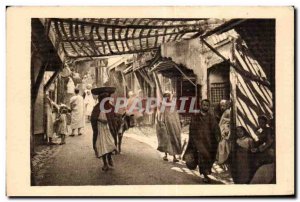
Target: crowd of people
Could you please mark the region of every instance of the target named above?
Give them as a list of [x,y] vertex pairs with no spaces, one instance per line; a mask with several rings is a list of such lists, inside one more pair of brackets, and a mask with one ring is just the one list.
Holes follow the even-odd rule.
[[79,136],[83,135],[84,131],[84,127],[86,122],[90,121],[93,107],[96,105],[96,101],[91,93],[92,85],[86,82],[87,78],[86,75],[81,82],[75,86],[76,81],[80,76],[73,72],[74,75],[69,77],[67,85],[67,89],[66,96],[69,99],[65,99],[65,103],[58,104],[51,100],[48,91],[45,95],[46,99],[45,103],[47,126],[47,131],[48,143],[51,145],[58,144],[53,142],[54,137],[55,135],[61,139],[60,145],[66,144],[66,136],[69,135],[70,137]]
[[[200,111],[192,115],[189,125],[189,139],[186,149],[182,142],[181,134],[182,128],[179,113],[175,110],[170,110],[170,105],[166,105],[165,110],[161,111],[157,110],[155,123],[158,142],[157,150],[164,153],[163,161],[168,161],[168,155],[173,156],[173,162],[178,162],[182,155],[188,169],[196,169],[198,166],[200,174],[204,176],[204,182],[208,183],[211,181],[209,177],[214,163],[224,171],[230,171],[235,183],[239,183],[243,184],[250,183],[256,172],[262,165],[269,164],[274,162],[274,135],[268,119],[265,115],[258,116],[258,121],[259,125],[256,131],[257,138],[255,140],[242,125],[232,129],[232,122],[231,103],[227,100],[222,100],[219,106],[212,111],[209,99],[205,99],[200,101]],[[93,147],[97,158],[101,158],[103,162],[102,170],[106,171],[114,166],[112,156],[113,152],[118,151],[116,140],[125,129],[134,125],[139,126],[143,117],[138,108],[128,113],[128,109],[133,104],[135,99],[141,99],[139,93],[136,94],[130,91],[126,108],[126,112],[121,116],[112,110],[108,113],[101,110],[100,104],[102,100],[112,95],[116,91],[114,87],[91,88],[88,84],[82,96],[78,88],[74,88],[74,94],[70,99],[69,107],[65,104],[57,105],[47,96],[46,108],[48,121],[47,129],[50,145],[55,132],[61,139],[60,145],[66,143],[65,137],[69,133],[71,137],[83,135],[86,121],[91,122],[93,133]],[[172,101],[172,94],[169,92],[164,92],[163,97],[167,103]],[[105,102],[104,109],[114,109],[115,106],[109,102]],[[122,119],[125,114],[131,118],[125,127]],[[57,109],[55,118],[53,120],[53,109]],[[98,95],[98,102],[93,98]]]
[[[193,170],[198,167],[200,172],[204,177],[204,182],[208,183],[212,180],[208,177],[211,173],[213,164],[225,171],[229,170],[235,183],[240,184],[245,184],[250,183],[255,176],[257,170],[264,165],[274,163],[274,135],[268,119],[265,115],[259,115],[258,120],[259,126],[255,132],[257,137],[255,140],[243,126],[238,126],[234,129],[232,129],[231,105],[230,101],[222,100],[217,108],[212,111],[209,100],[205,99],[200,102],[200,112],[192,115],[189,127],[189,139],[188,144],[183,156],[188,168]],[[171,113],[166,109],[163,114],[159,114],[156,125],[158,141],[158,150],[165,153],[163,160],[167,160],[167,154],[173,155],[173,162],[178,162],[176,155],[181,155],[183,151],[181,143],[181,127],[178,114],[176,112]],[[164,96],[169,102],[171,94],[165,92]]]

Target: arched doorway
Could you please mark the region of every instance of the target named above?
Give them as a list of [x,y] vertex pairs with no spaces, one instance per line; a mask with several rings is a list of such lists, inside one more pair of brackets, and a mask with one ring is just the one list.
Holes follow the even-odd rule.
[[208,69],[208,97],[211,102],[213,107],[217,107],[220,102],[222,99],[229,100],[230,98],[230,79],[229,75],[230,67],[229,63],[225,62],[224,62],[214,65]]

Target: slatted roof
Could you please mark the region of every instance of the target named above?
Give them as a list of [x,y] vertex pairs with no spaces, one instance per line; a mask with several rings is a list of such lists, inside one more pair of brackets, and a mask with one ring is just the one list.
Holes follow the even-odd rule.
[[64,57],[71,59],[88,58],[108,56],[114,55],[129,54],[154,50],[159,48],[161,44],[176,41],[180,41],[184,39],[189,39],[195,36],[204,34],[227,22],[229,20],[217,19],[195,19],[157,18],[108,18],[104,19],[84,18],[49,18],[47,19],[43,19],[46,30],[47,33],[57,49],[64,53]]

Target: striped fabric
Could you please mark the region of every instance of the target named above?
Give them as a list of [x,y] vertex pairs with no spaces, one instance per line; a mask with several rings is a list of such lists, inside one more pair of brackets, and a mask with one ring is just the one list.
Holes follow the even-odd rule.
[[273,117],[272,109],[273,105],[272,100],[272,93],[269,87],[262,82],[260,82],[256,79],[252,78],[258,78],[263,81],[267,81],[266,75],[264,71],[258,62],[251,54],[248,50],[247,47],[240,44],[238,44],[234,51],[234,55],[236,59],[236,63],[239,69],[236,73],[237,88],[236,91],[237,101],[236,99],[237,115],[236,120],[237,126],[243,126],[248,131],[250,135],[256,139],[255,130],[258,125],[257,119],[259,115],[265,115],[269,118]]

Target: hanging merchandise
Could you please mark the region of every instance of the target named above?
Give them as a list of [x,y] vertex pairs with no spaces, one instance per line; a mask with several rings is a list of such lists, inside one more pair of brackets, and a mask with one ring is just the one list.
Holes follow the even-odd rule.
[[75,89],[75,85],[72,78],[70,77],[69,76],[69,80],[67,84],[67,93],[71,93],[70,94],[74,93]]
[[74,83],[79,84],[77,83],[82,83],[82,80],[79,73],[75,72],[73,72],[72,76]]
[[102,67],[103,69],[103,83],[105,83],[109,81],[109,77],[108,68],[106,67]]
[[65,69],[64,67],[60,74],[62,78],[63,76],[65,78],[70,76],[72,72],[71,71],[69,67],[67,66],[65,66]]

